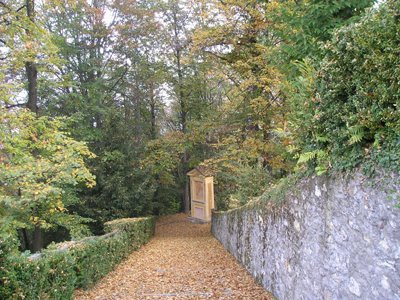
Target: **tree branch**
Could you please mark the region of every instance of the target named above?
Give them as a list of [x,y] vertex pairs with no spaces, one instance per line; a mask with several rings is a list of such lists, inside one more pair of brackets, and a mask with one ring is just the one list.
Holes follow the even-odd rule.
[[27,7],[25,6],[27,5],[23,5],[23,6],[17,9],[16,12],[18,12]]
[[10,8],[2,1],[0,1],[0,5],[8,9]]
[[111,88],[109,88],[108,92],[112,92],[114,89],[124,77],[128,72],[129,68],[127,66],[124,71],[114,84],[113,84]]
[[20,103],[18,104],[6,105],[5,108],[8,109],[14,108],[17,107],[21,107],[26,106],[26,103]]
[[231,64],[232,62],[231,60],[221,55],[217,54],[216,53],[209,50],[207,50],[203,49],[203,52],[211,55],[217,58],[218,59],[219,59],[228,63]]

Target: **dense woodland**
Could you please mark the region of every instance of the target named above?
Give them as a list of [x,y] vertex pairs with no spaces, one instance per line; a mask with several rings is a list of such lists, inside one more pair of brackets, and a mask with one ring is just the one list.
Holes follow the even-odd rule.
[[399,171],[400,145],[399,80],[400,76],[399,33],[400,1],[346,0],[333,1],[317,0],[114,0],[0,0],[0,238],[23,250],[37,251],[50,242],[102,233],[102,223],[116,218],[167,214],[189,210],[187,172],[201,163],[215,172],[216,196],[218,210],[238,206],[259,195],[282,178],[295,173],[322,173],[349,170],[361,165],[370,175],[378,165]]

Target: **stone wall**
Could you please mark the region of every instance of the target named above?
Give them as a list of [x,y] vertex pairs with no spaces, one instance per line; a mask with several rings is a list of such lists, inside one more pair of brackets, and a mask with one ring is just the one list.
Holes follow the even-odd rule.
[[398,176],[378,176],[373,180],[367,179],[359,173],[350,176],[322,177],[315,177],[302,180],[287,190],[283,187],[281,196],[272,197],[268,202],[265,198],[269,195],[264,195],[259,201],[237,209],[224,212],[214,212],[212,222],[212,231],[215,237],[235,256],[262,285],[280,299],[400,299],[400,208],[395,207],[399,196],[400,186]]

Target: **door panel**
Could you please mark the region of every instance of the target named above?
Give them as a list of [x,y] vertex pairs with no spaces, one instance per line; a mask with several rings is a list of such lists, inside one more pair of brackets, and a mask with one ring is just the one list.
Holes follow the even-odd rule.
[[196,205],[194,209],[194,217],[200,219],[202,219],[202,221],[205,217],[205,211],[204,207],[198,206]]
[[205,202],[204,184],[202,181],[194,180],[193,184],[194,188],[194,194],[193,192],[194,197],[193,201],[198,201]]

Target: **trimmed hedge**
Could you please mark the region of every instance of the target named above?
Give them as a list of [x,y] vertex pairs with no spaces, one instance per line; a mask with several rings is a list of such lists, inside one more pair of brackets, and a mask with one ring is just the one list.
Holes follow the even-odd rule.
[[11,255],[2,260],[2,266],[0,266],[0,299],[71,299],[75,288],[86,288],[91,286],[98,280],[111,271],[119,263],[132,252],[147,242],[154,233],[155,220],[152,216],[148,218],[122,219],[105,223],[106,235],[86,238],[80,241],[63,243],[56,245],[56,249],[46,249],[42,253],[28,256],[24,254]]

